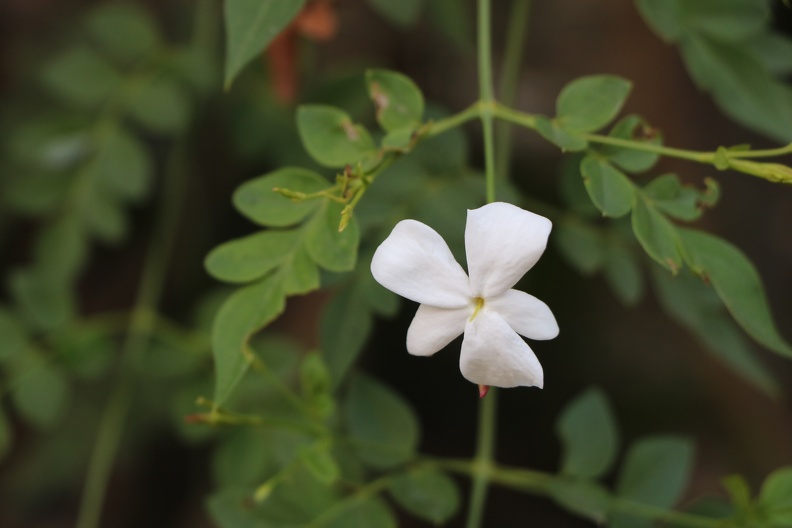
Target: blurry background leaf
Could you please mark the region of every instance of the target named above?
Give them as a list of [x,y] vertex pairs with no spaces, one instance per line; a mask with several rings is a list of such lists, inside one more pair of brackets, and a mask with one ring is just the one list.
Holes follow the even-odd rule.
[[556,424],[556,431],[562,441],[563,449],[561,473],[586,478],[594,478],[602,476],[612,465],[618,450],[619,439],[614,418],[607,399],[599,389],[592,388],[580,395],[563,410]]
[[96,9],[91,11],[86,19],[86,26],[89,34],[101,48],[118,60],[128,62],[144,58],[153,51],[159,44],[159,35],[152,19],[140,6],[130,3],[105,4]]
[[148,80],[137,94],[130,108],[130,115],[141,125],[153,133],[164,134],[176,134],[185,128],[190,118],[191,106],[188,91],[172,78],[160,77]]
[[62,420],[70,405],[73,394],[72,387],[59,369],[42,362],[25,362],[18,372],[15,381],[15,387],[12,393],[12,399],[20,416],[33,426],[43,429],[50,429],[56,425]]
[[[693,467],[693,445],[688,439],[668,436],[657,436],[642,439],[632,445],[628,451],[620,473],[616,489],[619,497],[625,499],[662,508],[671,508],[679,499],[686,486]],[[652,526],[652,520],[622,515],[614,515],[611,525],[615,528],[639,528]]]
[[434,470],[422,469],[394,475],[389,483],[389,491],[398,504],[413,514],[436,525],[445,523],[456,513],[460,505],[460,498],[458,489],[454,481],[444,473]]
[[[415,22],[424,6],[425,0],[402,0],[399,2],[394,2],[387,0],[368,0],[369,5],[379,13],[390,21],[399,25],[406,26]],[[435,0],[429,0],[430,3]]]
[[418,421],[411,407],[397,394],[377,380],[361,373],[350,380],[344,407],[345,421],[351,443],[360,458],[365,462],[375,468],[386,469],[400,464],[412,457],[417,446],[419,433]]
[[83,106],[97,106],[104,102],[119,85],[121,81],[119,73],[105,60],[96,53],[86,48],[74,48],[64,52],[53,60],[42,73],[42,80],[46,88],[54,95],[67,103]]

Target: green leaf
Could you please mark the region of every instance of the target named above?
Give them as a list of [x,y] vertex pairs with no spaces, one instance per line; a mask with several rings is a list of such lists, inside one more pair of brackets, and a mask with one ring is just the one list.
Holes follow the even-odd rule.
[[284,293],[288,295],[295,295],[304,294],[320,288],[320,278],[319,269],[304,247],[299,247],[290,257],[290,264],[285,264],[281,270],[283,278],[283,283]]
[[590,275],[600,270],[605,260],[604,240],[602,234],[596,229],[586,224],[575,222],[562,222],[557,225],[553,240],[562,256],[576,269],[584,275]]
[[633,207],[632,218],[632,227],[636,237],[643,248],[650,257],[674,274],[682,267],[682,256],[679,249],[679,242],[676,228],[661,214],[653,207],[646,203],[646,199],[639,193]]
[[85,107],[95,107],[103,103],[120,84],[121,80],[119,75],[110,64],[94,52],[86,48],[74,48],[63,53],[43,68],[42,79],[45,87],[54,95],[67,103]]
[[40,429],[50,429],[57,425],[63,418],[70,405],[73,394],[73,389],[61,372],[52,366],[42,362],[34,363],[24,362],[24,370],[18,373],[16,378],[15,389],[12,393],[12,398],[19,414],[26,422]]
[[612,411],[605,395],[598,389],[592,388],[580,395],[563,410],[556,424],[556,431],[563,444],[563,452],[561,470],[563,474],[586,478],[594,478],[602,476],[612,465],[618,450],[618,434]]
[[71,285],[60,278],[33,268],[14,271],[9,277],[9,286],[13,295],[23,312],[37,328],[48,330],[67,324],[73,317],[75,312],[75,300],[71,289]]
[[[685,438],[669,436],[657,436],[643,439],[635,443],[628,452],[616,486],[617,494],[620,498],[665,509],[673,507],[683,492],[692,470],[694,450],[691,441]],[[624,515],[616,515],[610,525],[614,528],[639,528],[652,526],[651,520],[644,518],[640,519]]]
[[301,449],[300,460],[319,482],[330,484],[337,480],[340,474],[340,470],[338,465],[329,451],[329,446],[318,444]]
[[592,218],[601,216],[600,212],[592,203],[584,184],[580,169],[582,155],[573,155],[569,156],[563,156],[560,163],[559,176],[559,190],[563,203],[566,204],[569,210],[579,216]]
[[335,107],[322,105],[301,105],[297,111],[297,127],[302,142],[309,155],[320,164],[327,167],[338,168],[348,165],[353,165],[363,160],[375,157],[377,153],[376,147],[367,130],[361,124],[355,124],[347,113]]
[[0,363],[14,358],[26,350],[29,342],[27,330],[17,316],[7,309],[0,306]]
[[34,252],[37,272],[50,277],[55,281],[67,283],[73,280],[81,269],[87,257],[88,243],[85,231],[79,217],[75,214],[67,213],[57,218],[51,223],[44,227],[35,241]]
[[321,523],[326,528],[369,528],[374,527],[381,528],[397,528],[397,523],[388,505],[381,499],[375,496],[373,497],[350,497],[346,502],[342,514],[333,516],[331,520]]
[[653,30],[666,40],[671,41],[677,40],[681,35],[683,31],[679,13],[680,2],[665,0],[636,0],[636,4],[645,21],[651,26]]
[[225,27],[226,31],[225,86],[227,91],[245,65],[262,52],[269,44],[296,16],[305,4],[305,0],[226,0],[224,8]]
[[94,174],[98,184],[106,190],[121,199],[132,201],[137,201],[144,197],[151,187],[153,172],[153,165],[149,154],[141,142],[127,131],[120,127],[107,127],[97,141],[97,150],[93,163]]
[[358,373],[350,382],[345,402],[344,415],[351,444],[361,459],[372,467],[380,469],[388,469],[403,463],[413,457],[418,443],[419,429],[417,418],[408,403],[386,386],[370,377]]
[[695,2],[683,1],[678,2],[679,16],[687,30],[719,40],[740,42],[762,32],[770,20],[770,12],[768,4],[761,2],[741,0],[700,0]]
[[354,216],[343,232],[338,231],[342,212],[344,205],[326,199],[323,206],[306,226],[305,237],[305,246],[312,259],[323,268],[335,272],[351,271],[354,267],[357,259],[358,246],[360,241],[360,229]]
[[587,141],[575,133],[564,128],[555,120],[549,120],[538,115],[535,120],[537,131],[546,139],[566,152],[574,152],[584,150],[588,145]]
[[691,274],[685,272],[672,276],[663,271],[655,270],[653,277],[659,301],[665,311],[680,324],[687,328],[714,356],[726,364],[736,374],[771,396],[777,396],[781,390],[770,370],[758,359],[734,321],[726,312],[722,303],[713,289]]
[[208,272],[214,277],[223,281],[235,283],[243,283],[252,281],[262,277],[277,267],[282,265],[297,248],[300,243],[300,233],[296,230],[290,231],[267,231],[261,232],[224,243],[212,250],[206,258],[205,265]]
[[644,289],[644,283],[640,265],[634,253],[621,245],[611,244],[607,249],[604,266],[604,276],[613,291],[626,306],[633,306],[641,299]]
[[325,418],[330,416],[335,411],[335,401],[331,395],[333,387],[331,376],[321,354],[314,352],[306,355],[300,365],[300,377],[302,393],[306,401],[316,410],[317,414]]
[[212,334],[212,342],[215,365],[215,380],[214,403],[220,407],[239,383],[249,367],[249,361],[246,355],[249,340],[252,334],[276,318],[285,309],[285,296],[276,280],[266,279],[238,290],[226,300],[215,318]]
[[13,432],[9,423],[3,411],[2,407],[0,407],[0,461],[4,458],[11,449],[13,438]]
[[392,476],[389,485],[389,490],[396,502],[406,510],[418,517],[437,525],[445,523],[458,511],[460,504],[460,495],[454,480],[444,473],[430,469],[419,469],[410,471]]
[[590,132],[601,128],[611,121],[619,112],[631,89],[631,83],[623,78],[610,75],[594,75],[577,79],[566,85],[559,94],[556,104],[556,119],[560,127],[571,132]]
[[137,5],[128,3],[106,4],[91,11],[86,20],[86,29],[91,38],[108,54],[121,61],[128,62],[144,58],[155,50],[160,43],[158,32],[149,14]]
[[[366,83],[369,96],[375,104],[377,121],[385,131],[393,131],[408,128],[414,129],[421,123],[424,107],[423,95],[420,90],[410,78],[397,72],[386,70],[366,70]],[[404,5],[400,4],[399,8],[403,10]]]
[[626,215],[632,208],[635,194],[633,184],[625,175],[599,156],[589,154],[581,161],[581,173],[583,177],[585,186],[593,203],[602,211],[603,215],[616,218]]
[[644,187],[643,191],[648,199],[661,211],[674,218],[686,221],[693,221],[701,216],[703,206],[707,205],[709,189],[700,191],[689,186],[683,186],[675,174],[665,174],[656,178]]
[[758,342],[777,353],[786,357],[792,358],[792,348],[780,335],[773,321],[759,274],[754,266],[740,250],[728,242],[712,235],[694,230],[679,230],[680,239],[684,248],[687,263],[695,273],[706,277],[711,283],[729,311],[742,328]]
[[[628,148],[604,145],[601,150],[602,154],[613,164],[628,172],[639,173],[649,170],[657,161],[659,156],[655,153]],[[662,145],[662,137],[659,132],[649,127],[644,119],[636,115],[628,115],[616,123],[609,133],[609,137],[632,141],[642,145]]]
[[383,16],[392,22],[402,26],[408,26],[414,23],[420,14],[424,4],[424,0],[400,0],[398,3],[391,0],[368,0],[368,4]]
[[792,522],[792,467],[785,467],[776,470],[767,477],[762,486],[758,502],[760,510],[773,527],[789,526]]
[[165,77],[160,77],[151,80],[143,87],[130,107],[130,116],[142,126],[154,133],[168,135],[173,135],[185,129],[190,119],[191,107],[188,91],[175,80]]
[[86,230],[99,239],[109,244],[117,243],[123,240],[129,229],[129,221],[123,206],[117,198],[99,189],[94,189],[83,193],[83,201],[89,205],[80,210],[82,221]]
[[337,293],[327,305],[322,319],[320,340],[327,365],[336,387],[340,384],[360,353],[372,329],[373,324],[371,312],[360,289],[353,285]]
[[233,196],[233,203],[237,210],[254,222],[264,226],[283,227],[293,225],[300,222],[307,217],[321,205],[321,200],[312,199],[299,201],[293,200],[272,190],[278,188],[306,194],[316,193],[329,187],[327,180],[314,172],[304,169],[292,167],[286,167],[249,181],[241,185],[235,192]]
[[780,76],[792,73],[792,39],[785,35],[774,33],[761,33],[747,43],[753,53],[769,73]]
[[597,483],[585,480],[566,478],[552,479],[549,491],[554,500],[560,505],[571,512],[592,520],[599,525],[603,523],[610,508],[611,497],[608,491]]

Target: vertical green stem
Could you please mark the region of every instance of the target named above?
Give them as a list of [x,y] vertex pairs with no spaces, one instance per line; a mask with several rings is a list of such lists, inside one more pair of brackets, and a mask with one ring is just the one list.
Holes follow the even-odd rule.
[[[486,196],[488,204],[495,201],[495,161],[493,115],[495,103],[492,79],[491,48],[491,11],[490,0],[478,0],[478,57],[480,102],[482,110],[481,117],[483,129],[486,187]],[[496,421],[497,393],[496,389],[490,389],[489,393],[480,402],[476,453],[474,460],[478,470],[473,478],[470,504],[467,521],[467,528],[478,528],[482,523],[494,454]]]
[[491,15],[490,0],[478,0],[478,68],[481,115],[483,130],[487,203],[495,201],[495,156],[494,147],[493,112],[495,103],[492,74],[491,53],[491,38],[490,34],[491,22]]
[[123,433],[124,423],[132,398],[135,381],[131,371],[130,360],[143,352],[153,331],[156,318],[153,314],[161,295],[170,256],[178,225],[185,172],[183,147],[175,146],[169,165],[167,180],[157,220],[139,284],[138,295],[121,353],[116,382],[104,408],[81,499],[77,528],[95,528],[99,525],[108,482]]
[[[514,0],[510,14],[509,26],[507,30],[506,47],[499,79],[499,93],[498,100],[507,106],[514,106],[520,71],[531,5],[531,0]],[[511,157],[512,131],[512,125],[502,120],[496,127],[496,157],[497,177],[499,181],[506,181],[508,177]]]

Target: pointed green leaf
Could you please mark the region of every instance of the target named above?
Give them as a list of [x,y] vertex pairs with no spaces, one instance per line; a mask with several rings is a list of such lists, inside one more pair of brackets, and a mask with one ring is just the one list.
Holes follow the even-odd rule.
[[423,116],[424,104],[423,94],[411,79],[397,72],[386,70],[367,70],[366,75],[366,83],[369,96],[375,104],[377,121],[385,131],[392,131],[407,128],[415,128],[420,125]]
[[374,468],[385,469],[404,463],[414,455],[418,442],[419,430],[417,418],[408,403],[400,396],[374,378],[360,374],[351,379],[345,402],[345,420],[351,444],[361,459]]
[[650,257],[674,274],[682,267],[682,256],[679,249],[677,230],[668,220],[653,207],[647,204],[646,200],[642,195],[638,194],[633,207],[632,218],[632,227],[636,237],[643,248]]
[[214,401],[216,405],[221,406],[241,380],[250,365],[246,356],[249,338],[257,331],[276,318],[285,309],[285,297],[277,280],[265,279],[238,290],[226,300],[215,318],[212,334],[212,342],[215,365],[215,382]]
[[631,89],[631,83],[625,79],[610,75],[594,75],[576,79],[565,86],[559,94],[556,104],[556,118],[559,126],[570,132],[590,132],[601,128],[614,119],[621,109]]
[[673,41],[679,38],[684,30],[680,20],[680,2],[664,0],[636,0],[636,4],[645,21],[649,24],[652,29],[667,41]]
[[419,517],[436,525],[444,524],[458,511],[460,504],[460,494],[454,480],[444,473],[436,470],[426,469],[420,469],[392,476],[389,485],[389,490],[396,502],[407,511]]
[[301,105],[297,111],[297,127],[302,142],[309,155],[320,164],[327,167],[338,168],[348,165],[353,165],[361,161],[375,157],[377,153],[377,149],[367,130],[361,124],[355,124],[347,113],[335,107],[322,105]]
[[[669,436],[657,436],[643,439],[635,443],[628,452],[616,486],[617,494],[620,498],[665,509],[673,507],[682,495],[692,470],[694,450],[692,442],[686,438]],[[637,528],[648,527],[652,525],[651,519],[633,517],[625,515],[616,515],[610,525],[614,528]]]
[[105,4],[91,11],[86,20],[86,28],[89,35],[102,49],[115,58],[122,61],[133,61],[143,58],[155,50],[160,43],[158,32],[151,17],[144,9],[137,5],[129,3]]
[[276,192],[272,189],[287,189],[291,191],[307,194],[316,193],[331,186],[328,181],[314,172],[304,169],[292,167],[286,167],[246,182],[237,189],[233,196],[233,203],[237,210],[254,222],[264,226],[283,227],[298,223],[308,216],[320,206],[323,201],[316,199],[297,201]]
[[616,218],[626,215],[632,209],[634,198],[634,187],[631,181],[622,173],[605,160],[596,155],[588,155],[581,161],[581,173],[584,179],[585,186],[592,201],[605,216]]
[[226,0],[224,10],[226,37],[225,80],[226,89],[230,88],[233,81],[248,62],[261,53],[278,34],[286,27],[299,12],[305,3],[305,0]]
[[360,238],[360,230],[357,222],[354,217],[343,232],[338,231],[344,205],[326,199],[323,206],[306,227],[305,236],[305,246],[312,259],[322,267],[330,271],[338,272],[351,271],[355,266]]
[[269,272],[282,264],[296,251],[300,241],[300,231],[293,231],[267,231],[258,233],[224,243],[214,249],[206,258],[205,265],[208,272],[217,279],[228,282],[237,283],[249,282],[262,277]]
[[12,273],[9,280],[9,287],[14,297],[19,304],[23,312],[37,328],[46,329],[52,329],[68,323],[73,317],[75,313],[75,300],[70,284],[60,278],[39,270],[33,268],[29,269],[19,270]]
[[612,411],[605,395],[598,389],[592,388],[576,398],[561,413],[556,424],[556,431],[563,445],[561,473],[586,478],[595,478],[603,475],[612,465],[618,450],[618,434]]
[[771,350],[786,357],[792,358],[792,348],[779,333],[773,321],[760,277],[755,267],[740,250],[728,242],[712,235],[694,230],[680,230],[680,239],[684,247],[687,263],[695,273],[705,276],[711,283],[729,311],[742,328],[757,341]]
[[340,474],[340,470],[338,465],[329,451],[328,446],[319,445],[315,445],[302,449],[299,456],[300,460],[319,482],[330,484],[337,480]]
[[566,152],[574,152],[584,150],[588,145],[587,141],[575,133],[560,126],[556,120],[549,120],[539,115],[536,119],[536,129],[543,137]]

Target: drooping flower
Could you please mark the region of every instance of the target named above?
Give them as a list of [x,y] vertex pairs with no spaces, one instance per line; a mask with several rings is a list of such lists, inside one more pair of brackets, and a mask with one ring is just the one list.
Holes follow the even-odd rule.
[[443,348],[459,335],[464,334],[460,357],[460,369],[464,377],[480,386],[483,395],[488,387],[543,386],[543,370],[533,351],[518,334],[534,340],[547,340],[557,336],[559,329],[553,314],[544,302],[526,293],[512,288],[538,260],[544,251],[552,225],[548,219],[507,203],[496,202],[468,211],[465,235],[465,244],[469,276],[458,264],[442,237],[427,225],[414,220],[401,220],[376,251],[370,268],[376,281],[388,289],[420,304],[407,333],[407,351],[416,356],[430,356]]

